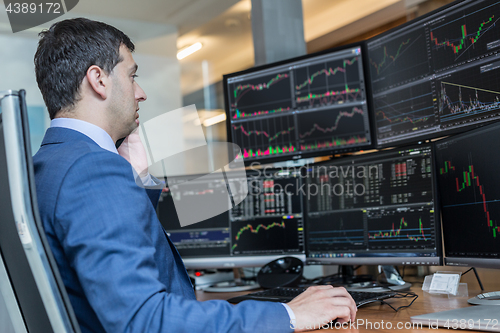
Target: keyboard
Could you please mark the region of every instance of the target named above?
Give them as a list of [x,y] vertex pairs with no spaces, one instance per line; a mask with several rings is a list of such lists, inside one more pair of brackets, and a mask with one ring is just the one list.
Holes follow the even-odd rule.
[[[306,290],[305,288],[298,288],[280,287],[277,288],[265,290],[231,298],[227,302],[234,303],[238,303],[245,300],[251,300],[268,301],[286,303],[290,301],[297,296]],[[385,292],[357,292],[351,291],[348,293],[352,296],[358,308],[359,307],[366,304],[383,300],[394,297],[398,293],[389,291]]]

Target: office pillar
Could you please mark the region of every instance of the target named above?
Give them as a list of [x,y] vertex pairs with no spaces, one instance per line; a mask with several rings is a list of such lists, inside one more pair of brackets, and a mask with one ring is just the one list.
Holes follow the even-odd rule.
[[304,36],[302,6],[301,0],[252,0],[252,7],[251,11],[252,19],[252,28],[254,45],[255,61],[255,66],[291,58],[306,54],[306,46]]

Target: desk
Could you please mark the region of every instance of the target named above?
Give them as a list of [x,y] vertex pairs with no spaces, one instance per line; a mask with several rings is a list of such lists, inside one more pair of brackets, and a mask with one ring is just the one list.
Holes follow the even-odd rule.
[[[438,295],[432,295],[422,292],[420,284],[415,284],[411,291],[413,291],[419,295],[418,299],[408,308],[404,308],[396,312],[388,306],[377,303],[360,307],[357,313],[357,320],[362,319],[368,324],[359,326],[355,329],[350,328],[344,329],[339,329],[345,332],[389,332],[395,332],[397,325],[414,325],[409,329],[403,328],[404,330],[421,333],[428,332],[432,332],[437,333],[436,329],[431,329],[427,326],[419,327],[409,321],[411,316],[428,313],[456,309],[468,306],[467,300],[481,292],[478,290],[469,291],[469,297],[459,297],[450,299],[446,296]],[[235,296],[248,293],[249,292],[227,293],[206,293],[202,291],[197,291],[196,294],[198,300],[202,301],[214,299],[228,299]],[[410,303],[411,298],[406,299],[393,299],[387,300],[396,308]],[[383,320],[385,329],[380,328],[376,329],[375,325],[380,325]],[[387,322],[392,323],[392,329],[387,329]],[[446,329],[440,329],[441,332],[450,331]],[[372,323],[372,327],[369,326],[368,322]],[[319,332],[324,332],[324,329]]]

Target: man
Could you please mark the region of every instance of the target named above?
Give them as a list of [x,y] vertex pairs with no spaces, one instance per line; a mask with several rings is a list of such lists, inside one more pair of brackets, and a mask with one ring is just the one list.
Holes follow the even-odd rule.
[[[287,305],[276,303],[247,301],[234,306],[224,301],[198,302],[180,257],[157,220],[154,207],[159,197],[160,190],[146,190],[135,183],[130,161],[143,181],[153,182],[147,171],[145,158],[132,159],[128,152],[142,152],[137,133],[132,133],[139,125],[139,102],[146,101],[146,95],[135,80],[137,68],[132,56],[134,45],[126,35],[109,25],[84,19],[73,19],[56,23],[47,31],[42,32],[35,58],[36,77],[52,121],[38,152],[34,157],[37,191],[41,216],[46,233],[72,304],[83,332],[223,332],[228,331],[269,332],[284,332],[328,322],[336,318],[341,322],[355,319],[356,306],[345,289],[326,286],[310,288]],[[124,143],[127,149],[120,150],[124,157],[117,153],[114,142],[130,134]]]

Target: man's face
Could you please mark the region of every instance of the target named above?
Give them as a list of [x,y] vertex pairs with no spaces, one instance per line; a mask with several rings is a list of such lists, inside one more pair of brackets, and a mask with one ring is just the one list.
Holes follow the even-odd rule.
[[123,60],[116,65],[109,76],[112,82],[112,87],[110,95],[109,113],[111,126],[113,131],[119,138],[124,137],[131,133],[139,124],[139,102],[146,100],[147,96],[139,85],[135,81],[137,66],[133,58],[131,53],[125,45],[120,46],[120,55]]

